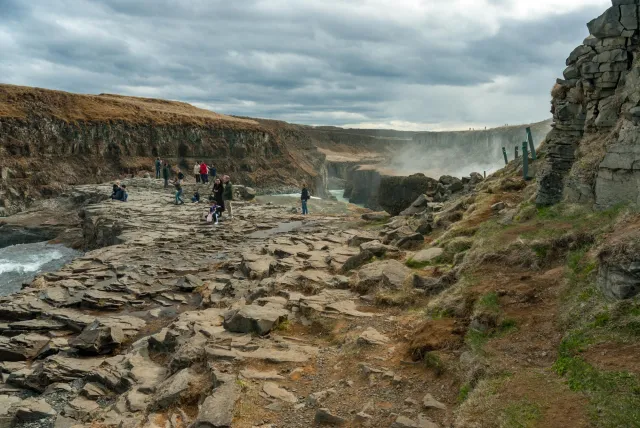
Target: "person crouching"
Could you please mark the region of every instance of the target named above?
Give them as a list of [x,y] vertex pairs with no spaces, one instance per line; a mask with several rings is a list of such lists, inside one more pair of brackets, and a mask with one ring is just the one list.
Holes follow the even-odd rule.
[[220,212],[220,208],[217,204],[215,200],[211,200],[211,204],[207,218],[207,222],[211,223],[212,222],[217,225],[218,223]]

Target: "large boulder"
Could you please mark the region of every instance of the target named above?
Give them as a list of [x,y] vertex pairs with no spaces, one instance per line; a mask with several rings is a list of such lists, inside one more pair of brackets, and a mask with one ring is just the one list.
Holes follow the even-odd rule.
[[207,397],[199,407],[199,411],[196,420],[191,428],[209,428],[214,427],[219,428],[232,426],[235,404],[239,397],[239,389],[238,384],[232,376],[227,375],[225,376],[217,376],[218,380],[224,382],[215,389],[211,395]]
[[426,195],[422,194],[406,209],[401,212],[400,215],[405,216],[410,216],[424,213],[428,208],[428,199]]
[[416,174],[408,177],[396,176],[382,176],[378,194],[378,202],[381,207],[392,215],[396,216],[409,207],[422,195],[432,193],[437,189],[438,181],[434,179],[427,177],[423,174]]
[[640,294],[640,232],[630,233],[621,238],[614,237],[603,245],[599,253],[599,262],[598,283],[600,288],[607,297],[614,299],[627,299],[632,298]]
[[109,326],[102,326],[97,319],[90,325],[86,327],[80,335],[70,341],[70,345],[75,348],[84,353],[93,355],[110,353],[124,342],[125,336],[121,328],[117,325]]
[[412,271],[401,263],[395,260],[385,260],[371,263],[362,267],[358,272],[355,280],[354,287],[358,292],[367,293],[378,288],[398,290],[403,287],[405,281]]
[[254,332],[260,335],[264,335],[268,333],[281,322],[287,319],[289,312],[278,305],[269,304],[264,306],[252,305],[248,305],[244,306],[238,310],[232,310],[225,315],[224,326],[228,331],[239,333],[250,333]]

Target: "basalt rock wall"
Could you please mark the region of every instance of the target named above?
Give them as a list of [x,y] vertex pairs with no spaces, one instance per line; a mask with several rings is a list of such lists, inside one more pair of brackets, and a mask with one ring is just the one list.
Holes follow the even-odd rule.
[[234,182],[267,189],[299,186],[305,181],[317,195],[325,195],[327,175],[324,155],[318,151],[307,134],[297,127],[282,122],[237,118],[220,115],[182,103],[106,95],[96,96],[77,95],[56,91],[0,85],[0,215],[7,215],[25,208],[34,199],[56,195],[64,191],[66,185],[102,182],[142,171],[152,171],[155,157],[161,157],[190,176],[195,160],[203,160],[213,164],[219,173],[230,174]]
[[638,58],[640,41],[639,0],[613,0],[613,5],[600,16],[587,24],[590,35],[568,57],[562,79],[558,79],[552,91],[553,128],[544,144],[545,164],[538,176],[539,188],[536,200],[539,205],[550,205],[565,199],[571,202],[592,204],[602,209],[621,203],[638,204],[640,199],[640,62]]

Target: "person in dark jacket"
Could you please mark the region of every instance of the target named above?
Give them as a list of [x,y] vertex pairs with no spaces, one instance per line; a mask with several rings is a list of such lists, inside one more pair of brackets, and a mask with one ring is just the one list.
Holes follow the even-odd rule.
[[224,182],[224,187],[223,198],[225,211],[227,211],[230,219],[234,218],[233,217],[232,211],[233,189],[232,184],[228,175],[225,175],[223,180]]
[[214,167],[212,163],[211,166],[209,168],[209,176],[213,179],[215,179],[217,175],[217,171],[215,167]]
[[305,184],[302,189],[301,196],[302,212],[303,216],[309,214],[307,203],[310,198],[310,194]]
[[120,188],[120,183],[121,182],[117,181],[113,184],[112,189],[111,199],[115,199],[115,197]]
[[126,185],[122,184],[124,185],[119,186],[112,196],[112,200],[117,200],[123,202],[127,202],[128,198],[128,194],[126,190]]
[[164,187],[165,189],[168,188],[169,173],[169,169],[167,163],[165,163],[163,169],[162,168],[162,173],[164,181]]
[[220,178],[216,178],[214,182],[213,189],[212,188],[213,198],[221,209],[222,210],[224,210],[224,199],[223,197],[224,187]]
[[161,169],[162,163],[159,157],[158,157],[155,162],[156,179],[160,178]]

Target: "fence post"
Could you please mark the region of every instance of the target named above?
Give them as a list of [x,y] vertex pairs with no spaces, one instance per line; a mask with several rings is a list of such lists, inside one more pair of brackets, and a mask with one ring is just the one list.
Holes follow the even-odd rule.
[[515,146],[515,159],[518,159],[519,157],[518,146]]
[[528,152],[527,143],[526,141],[522,143],[523,166],[523,178],[528,181],[528,160],[529,162],[528,156]]
[[535,160],[537,159],[534,143],[530,127],[527,127],[526,130],[529,144],[530,152],[531,150],[532,159]]
[[508,158],[506,150],[505,146],[504,148],[503,146],[502,150],[504,158],[505,164],[506,165],[508,165]]

